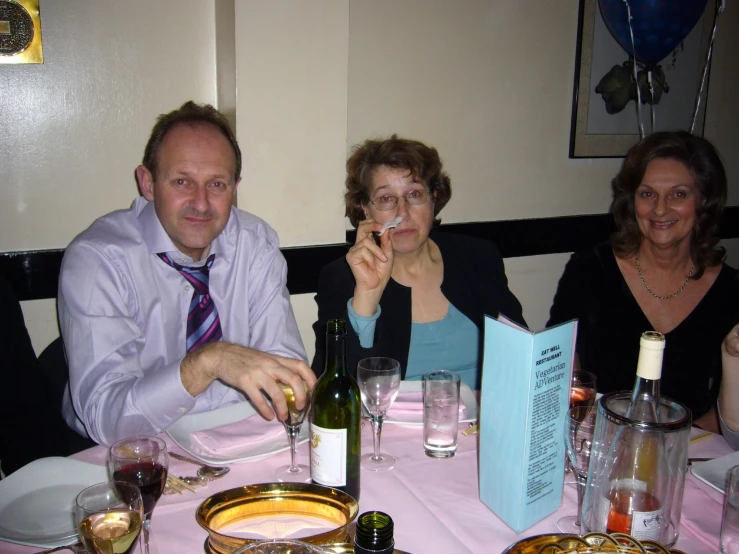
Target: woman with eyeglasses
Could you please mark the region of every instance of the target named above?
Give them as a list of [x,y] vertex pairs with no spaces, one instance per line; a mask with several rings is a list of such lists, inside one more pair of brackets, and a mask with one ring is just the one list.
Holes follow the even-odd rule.
[[[521,305],[508,288],[503,261],[495,245],[488,241],[444,233],[434,229],[440,222],[436,217],[451,197],[450,178],[442,169],[442,163],[437,151],[420,142],[393,136],[386,140],[368,140],[355,147],[347,163],[345,199],[346,214],[357,229],[356,241],[345,257],[324,267],[320,276],[317,295],[318,319],[314,326],[317,347],[312,369],[319,375],[324,371],[325,341],[324,325],[329,318],[343,318],[349,322],[347,353],[349,370],[355,374],[358,360],[372,356],[392,357],[400,362],[403,379],[419,379],[430,370],[441,368],[458,372],[463,380],[475,390],[480,387],[481,353],[481,331],[485,314],[496,316],[500,313],[517,322],[524,323]],[[399,221],[396,227],[388,229],[379,236],[384,224],[393,220]]]

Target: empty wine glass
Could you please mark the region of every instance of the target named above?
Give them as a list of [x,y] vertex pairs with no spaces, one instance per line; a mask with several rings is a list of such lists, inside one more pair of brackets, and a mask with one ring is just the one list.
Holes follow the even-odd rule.
[[361,360],[358,365],[357,372],[357,380],[363,404],[370,416],[373,433],[373,454],[366,454],[361,457],[361,468],[373,471],[385,471],[393,468],[396,460],[393,456],[380,453],[380,444],[382,425],[385,415],[397,396],[400,383],[400,363],[393,359],[381,357],[374,357]]
[[163,492],[167,480],[168,458],[166,444],[162,439],[152,436],[140,436],[121,440],[111,445],[109,453],[109,469],[112,480],[128,482],[139,488],[143,505],[144,520],[142,525],[143,533],[143,546],[144,554],[149,554],[149,536],[152,512]]
[[113,553],[128,554],[133,550],[142,527],[143,513],[143,505],[140,493],[137,487],[129,483],[118,481],[114,481],[90,486],[79,493],[75,503],[75,520],[81,540],[87,551],[93,554],[104,554]]
[[569,409],[564,427],[564,437],[567,453],[576,478],[577,494],[577,516],[567,516],[560,519],[557,523],[558,528],[562,533],[579,534],[581,530],[581,519],[583,498],[586,484],[592,443],[595,426],[595,418],[597,411],[585,406],[577,406]]
[[281,482],[310,482],[310,468],[306,465],[296,463],[297,451],[297,442],[303,422],[310,408],[310,391],[306,383],[303,382],[306,393],[306,401],[304,407],[300,410],[296,409],[294,391],[290,385],[279,383],[281,389],[286,398],[288,407],[288,417],[283,423],[290,443],[291,457],[291,461],[290,465],[284,465],[277,468],[274,473],[275,478]]

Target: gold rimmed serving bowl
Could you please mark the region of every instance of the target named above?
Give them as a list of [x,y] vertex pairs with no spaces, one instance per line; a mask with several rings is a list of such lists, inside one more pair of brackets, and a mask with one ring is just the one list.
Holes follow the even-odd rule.
[[[259,536],[246,536],[248,532],[239,531],[237,536],[232,529],[248,528],[252,522],[257,526],[262,522],[274,523],[286,518],[318,520],[324,524],[319,532],[311,535],[290,537],[315,545],[328,545],[348,542],[351,537],[349,526],[357,518],[358,504],[353,497],[339,490],[314,484],[300,483],[264,483],[230,489],[212,495],[199,506],[196,512],[196,521],[210,534],[205,544],[205,551],[209,554],[229,554],[239,548],[265,538],[263,534]],[[270,538],[285,538],[274,536]]]
[[508,547],[502,554],[684,554],[681,550],[670,550],[653,541],[646,541],[640,542],[629,535],[613,533],[609,534],[592,532],[585,535],[554,534],[540,535],[526,538]]

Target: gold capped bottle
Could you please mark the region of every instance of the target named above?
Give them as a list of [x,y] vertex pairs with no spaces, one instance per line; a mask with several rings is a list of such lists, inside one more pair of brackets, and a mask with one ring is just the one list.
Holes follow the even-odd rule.
[[342,490],[358,500],[360,495],[360,468],[361,446],[360,430],[361,420],[361,399],[357,383],[347,369],[346,363],[346,322],[341,319],[332,319],[327,322],[325,371],[316,383],[312,395],[312,408],[310,414],[310,454],[311,478],[314,483]]

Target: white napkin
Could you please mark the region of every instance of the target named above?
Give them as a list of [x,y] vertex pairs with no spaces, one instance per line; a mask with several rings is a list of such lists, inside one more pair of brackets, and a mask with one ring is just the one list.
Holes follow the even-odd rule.
[[[395,401],[388,411],[387,416],[394,419],[401,419],[405,415],[418,415],[422,416],[423,412],[423,394],[420,390],[416,392],[407,392],[398,394]],[[466,416],[466,410],[464,404],[460,398],[459,409],[459,419],[464,419]]]
[[268,421],[256,414],[248,418],[236,422],[211,429],[191,432],[191,447],[193,451],[209,456],[216,455],[226,455],[236,453],[248,446],[258,444],[282,436],[287,443],[286,431],[282,423],[276,419]]

